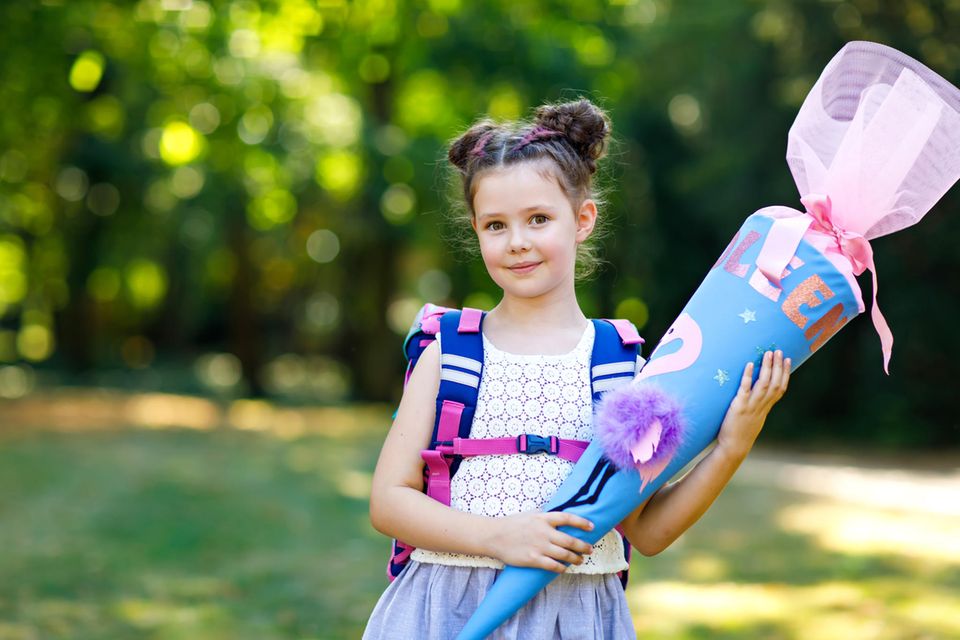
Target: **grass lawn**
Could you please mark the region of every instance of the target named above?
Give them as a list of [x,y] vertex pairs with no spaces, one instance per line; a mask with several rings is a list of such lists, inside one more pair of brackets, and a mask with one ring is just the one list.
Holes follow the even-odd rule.
[[[311,414],[297,430],[283,427],[292,414],[271,414],[276,424],[251,429],[219,424],[189,429],[112,425],[70,429],[13,428],[0,409],[0,558],[0,639],[189,639],[356,638],[386,581],[383,572],[388,542],[368,525],[366,501],[371,473],[388,418],[386,411],[370,411],[339,424],[350,412]],[[853,467],[844,462],[758,451],[708,514],[672,548],[655,558],[635,557],[628,596],[640,638],[928,639],[960,637],[960,511],[921,496],[956,495],[960,479],[948,465],[940,471]]]

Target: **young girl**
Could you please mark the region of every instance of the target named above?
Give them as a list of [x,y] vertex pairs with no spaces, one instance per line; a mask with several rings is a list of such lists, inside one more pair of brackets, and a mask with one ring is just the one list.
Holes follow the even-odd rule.
[[[451,507],[424,495],[421,451],[430,445],[441,367],[438,344],[426,348],[408,382],[394,424],[385,441],[373,479],[370,516],[376,530],[417,547],[405,569],[380,597],[363,638],[407,638],[448,640],[459,632],[505,564],[544,568],[562,574],[495,632],[495,638],[635,638],[632,622],[617,572],[626,568],[620,536],[612,531],[592,546],[558,530],[563,525],[589,530],[593,524],[574,514],[538,512],[568,474],[574,463],[545,453],[465,457],[451,483]],[[539,107],[533,123],[513,127],[482,121],[451,143],[449,159],[462,176],[465,199],[486,269],[503,292],[501,301],[485,316],[482,326],[484,368],[470,438],[516,437],[525,433],[590,441],[593,427],[589,369],[594,329],[579,307],[574,288],[578,254],[593,231],[598,214],[591,178],[604,152],[611,125],[603,111],[585,99],[574,102]],[[771,408],[784,395],[791,363],[778,352],[765,354],[757,383],[752,386],[752,363],[745,367],[738,392],[723,421],[716,446],[682,479],[661,489],[621,524],[632,546],[647,556],[661,552],[706,511],[750,450]]]

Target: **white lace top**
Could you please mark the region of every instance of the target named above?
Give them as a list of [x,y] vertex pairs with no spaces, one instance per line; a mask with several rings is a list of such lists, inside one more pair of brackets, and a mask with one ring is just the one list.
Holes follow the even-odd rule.
[[[559,355],[519,355],[500,351],[483,335],[484,363],[475,415],[471,428],[470,438],[516,437],[525,433],[588,441],[593,435],[590,363],[595,330],[591,321],[573,351]],[[538,510],[550,499],[572,468],[573,463],[548,453],[518,454],[465,457],[451,481],[451,506],[466,512],[495,517]],[[628,568],[623,556],[623,543],[618,533],[611,531],[597,542],[583,564],[569,566],[568,573],[612,573]],[[418,548],[410,556],[416,561],[451,565],[502,568],[503,563],[493,558],[431,551]]]

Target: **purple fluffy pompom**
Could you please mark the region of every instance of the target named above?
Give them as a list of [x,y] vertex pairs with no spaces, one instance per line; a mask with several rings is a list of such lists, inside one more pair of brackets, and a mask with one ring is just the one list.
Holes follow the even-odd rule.
[[[663,469],[681,443],[684,426],[681,403],[655,385],[641,382],[627,384],[606,393],[599,402],[595,415],[595,435],[609,460],[620,469]],[[633,449],[639,445],[653,449],[648,459],[641,462],[635,460]]]

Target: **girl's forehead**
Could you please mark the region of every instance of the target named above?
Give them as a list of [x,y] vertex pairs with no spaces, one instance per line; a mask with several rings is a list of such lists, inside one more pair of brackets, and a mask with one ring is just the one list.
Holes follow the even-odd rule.
[[556,205],[570,205],[554,173],[548,163],[540,162],[525,162],[514,165],[489,170],[477,177],[474,204],[477,214],[488,213],[505,213],[511,210],[518,210],[539,204]]

